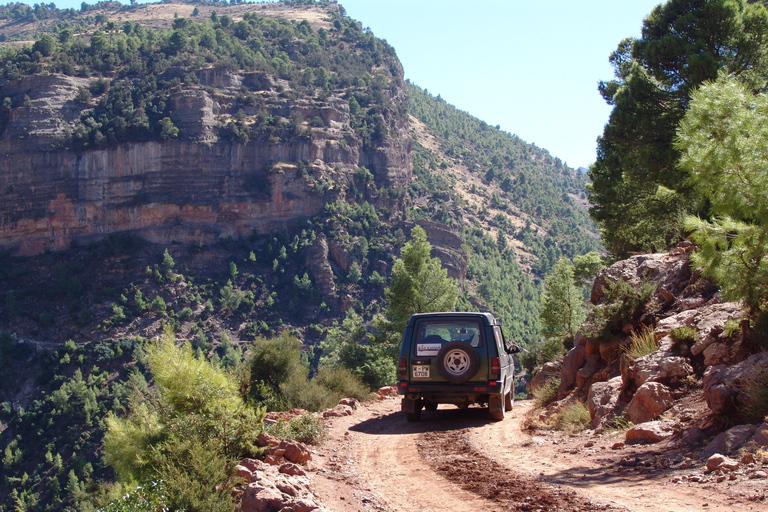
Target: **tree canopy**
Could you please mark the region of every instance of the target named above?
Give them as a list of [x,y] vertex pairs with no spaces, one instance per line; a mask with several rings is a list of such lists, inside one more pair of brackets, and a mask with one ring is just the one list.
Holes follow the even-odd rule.
[[394,331],[402,333],[409,317],[414,313],[448,311],[454,308],[458,295],[458,289],[455,281],[447,276],[447,271],[443,269],[439,259],[430,257],[431,245],[427,240],[426,234],[423,228],[416,226],[411,231],[412,239],[404,245],[401,251],[401,258],[397,259],[392,270],[392,285],[384,291],[388,302],[388,319],[392,322]]
[[708,203],[712,217],[703,219],[692,215],[687,217],[685,225],[694,241],[700,246],[700,251],[693,255],[693,260],[721,285],[724,297],[734,300],[743,299],[752,310],[765,310],[768,305],[768,263],[765,256],[768,251],[768,199],[765,194],[768,184],[768,125],[764,122],[768,114],[768,95],[762,93],[754,96],[748,87],[730,76],[722,75],[718,80],[704,85],[692,95],[690,107],[681,124],[675,146],[681,153],[680,166],[689,176],[689,184],[695,198],[700,202]]
[[690,93],[704,81],[715,79],[719,71],[725,70],[754,90],[764,85],[768,61],[766,54],[768,35],[768,11],[763,3],[744,0],[672,0],[656,7],[644,21],[641,38],[623,40],[610,58],[617,78],[599,85],[600,93],[613,110],[602,136],[598,139],[597,160],[590,170],[591,183],[591,215],[599,224],[605,246],[618,258],[633,252],[666,247],[680,238],[680,213],[701,211],[702,203],[692,203],[687,180],[687,169],[676,165],[680,153],[672,143],[676,129],[688,106]]

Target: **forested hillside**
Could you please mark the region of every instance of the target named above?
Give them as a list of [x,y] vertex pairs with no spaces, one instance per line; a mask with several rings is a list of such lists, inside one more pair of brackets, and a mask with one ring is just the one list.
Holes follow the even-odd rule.
[[[143,483],[158,473],[119,462],[126,453],[104,450],[105,432],[116,437],[135,427],[133,441],[163,439],[158,452],[138,454],[162,466],[172,457],[201,457],[224,468],[239,456],[258,454],[250,445],[209,443],[229,435],[206,417],[236,410],[235,430],[259,424],[264,409],[325,408],[343,393],[359,394],[394,379],[398,333],[387,331],[388,287],[400,276],[402,251],[432,251],[456,279],[457,309],[490,309],[504,321],[506,334],[525,346],[538,342],[541,281],[563,256],[572,258],[600,248],[594,226],[586,215],[585,177],[545,151],[484,123],[405,81],[395,51],[330,2],[288,2],[254,5],[203,2],[125,6],[111,1],[72,10],[14,4],[0,8],[0,143],[15,156],[0,165],[11,185],[2,199],[3,252],[0,256],[0,414],[3,457],[0,510],[92,510],[127,489],[113,486],[118,475],[125,484]],[[202,404],[198,410],[172,397],[179,376],[163,374],[162,357],[172,357],[158,339],[188,343],[178,357],[210,380],[187,392]],[[183,486],[201,476],[165,471],[166,485]],[[97,208],[81,199],[104,193]],[[206,394],[206,383],[221,391],[221,396]]]

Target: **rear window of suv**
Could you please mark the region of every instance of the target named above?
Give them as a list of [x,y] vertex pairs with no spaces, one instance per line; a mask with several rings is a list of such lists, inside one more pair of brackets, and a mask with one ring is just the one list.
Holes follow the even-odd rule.
[[482,329],[479,321],[470,319],[440,319],[436,320],[420,320],[416,326],[415,356],[436,356],[442,346],[451,341],[463,341],[476,348],[482,346],[483,342]]

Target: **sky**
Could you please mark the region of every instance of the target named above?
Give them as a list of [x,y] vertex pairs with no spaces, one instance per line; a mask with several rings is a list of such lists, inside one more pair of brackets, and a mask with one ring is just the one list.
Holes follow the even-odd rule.
[[[649,0],[338,0],[349,15],[393,46],[404,67],[406,79],[474,116],[547,150],[574,168],[587,167],[595,160],[596,139],[602,132],[611,110],[597,92],[598,81],[613,79],[613,70],[607,59],[623,38],[640,36],[643,18],[661,1]],[[58,8],[79,7],[82,0],[62,0],[54,2]]]

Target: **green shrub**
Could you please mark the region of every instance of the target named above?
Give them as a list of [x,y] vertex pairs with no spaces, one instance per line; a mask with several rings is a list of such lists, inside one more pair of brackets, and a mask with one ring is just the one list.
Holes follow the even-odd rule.
[[644,279],[638,287],[619,279],[607,284],[605,288],[605,299],[604,303],[594,308],[594,317],[596,330],[602,338],[610,338],[620,333],[625,324],[638,319],[643,311],[651,306],[651,299],[656,287],[654,283]]
[[317,445],[324,443],[327,434],[322,420],[319,416],[311,414],[306,414],[296,417],[287,422],[282,420],[270,425],[266,425],[264,430],[269,433],[283,439],[293,439],[306,444]]
[[605,430],[611,432],[629,430],[634,424],[628,419],[626,411],[618,415],[614,415],[612,419],[606,424]]
[[561,381],[559,377],[552,377],[539,387],[532,389],[532,394],[534,398],[535,405],[538,407],[545,407],[554,401],[557,396],[557,391]]
[[306,380],[306,374],[295,373],[279,386],[280,395],[286,409],[295,408],[301,408],[310,411],[317,411],[335,406],[339,399],[338,395],[329,391],[329,390],[313,380]]
[[320,368],[318,373],[313,379],[313,381],[325,388],[339,399],[349,397],[362,401],[369,399],[371,391],[364,383],[349,370],[343,367],[332,368],[328,367]]
[[697,331],[695,328],[688,326],[683,326],[673,329],[670,333],[670,337],[675,345],[685,345],[690,346],[696,341],[697,337]]
[[[270,339],[262,338],[256,339],[249,352],[246,364],[250,371],[250,381],[254,383],[262,382],[271,389],[271,393],[279,393],[281,384],[285,383],[294,375],[299,375],[304,381],[309,370],[301,364],[301,341],[284,330],[279,336]],[[263,386],[251,386],[249,394],[257,402],[261,402],[267,398],[266,393],[267,389]]]
[[655,339],[654,330],[652,326],[644,325],[646,326],[641,326],[640,331],[633,331],[630,335],[630,344],[624,347],[623,348],[624,352],[630,359],[634,360],[654,352],[658,349],[658,346]]
[[166,499],[164,486],[162,480],[145,485],[139,485],[132,491],[112,501],[105,506],[97,510],[97,512],[156,512],[168,510],[168,504]]

